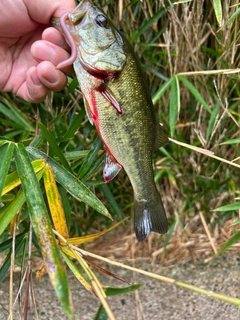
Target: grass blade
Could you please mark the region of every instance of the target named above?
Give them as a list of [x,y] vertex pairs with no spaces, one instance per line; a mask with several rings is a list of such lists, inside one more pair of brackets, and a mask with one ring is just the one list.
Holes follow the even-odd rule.
[[223,246],[218,250],[218,255],[222,254],[223,253],[229,248],[236,243],[240,241],[240,231],[239,231],[235,233],[229,240],[225,242]]
[[174,80],[174,78],[172,78],[170,79],[164,83],[165,84],[161,86],[158,91],[154,94],[152,98],[153,104],[156,104],[157,102],[164,93],[168,88]]
[[104,289],[107,296],[112,296],[116,295],[129,293],[139,289],[139,288],[143,286],[143,284],[134,284],[136,285],[127,286],[129,287],[119,288],[109,287],[105,287],[105,289]]
[[226,22],[225,26],[226,25],[228,24],[235,19],[240,13],[240,8],[238,8]]
[[41,130],[43,135],[48,142],[50,146],[53,153],[57,155],[59,159],[62,164],[68,171],[72,172],[72,170],[62,152],[51,133],[50,133],[44,125],[43,123],[39,122],[39,126]]
[[215,210],[212,210],[217,212],[220,211],[224,211],[224,212],[228,211],[239,210],[240,208],[240,202],[235,202],[237,203],[230,204],[216,208]]
[[178,78],[176,77],[174,77],[172,82],[171,83],[170,98],[169,115],[169,119],[170,133],[171,137],[173,137],[180,109],[180,94]]
[[193,95],[203,106],[211,115],[212,113],[212,112],[210,108],[202,96],[197,90],[186,78],[182,76],[178,76],[179,78],[189,90]]
[[82,164],[78,173],[78,178],[81,179],[84,177],[93,165],[98,154],[98,153],[102,146],[102,142],[98,135],[93,143],[91,148],[87,156],[84,160]]
[[14,148],[14,144],[10,143],[7,143],[0,148],[0,201],[1,203],[1,198],[6,179],[7,174],[9,169],[12,157]]
[[34,131],[34,127],[32,125],[24,116],[19,109],[15,108],[8,100],[4,99],[1,99],[4,101],[4,105],[1,101],[0,104],[0,112],[1,112],[7,117],[14,121],[13,122],[17,124],[17,127],[21,127],[23,129],[31,131]]

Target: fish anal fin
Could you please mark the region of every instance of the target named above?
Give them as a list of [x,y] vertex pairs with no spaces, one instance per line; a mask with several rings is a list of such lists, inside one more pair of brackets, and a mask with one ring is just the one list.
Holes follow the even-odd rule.
[[119,114],[122,114],[122,110],[121,107],[114,94],[107,85],[103,80],[101,84],[97,89],[102,95],[116,110]]
[[120,164],[119,165],[107,151],[106,154],[105,163],[103,171],[103,175],[105,182],[108,182],[115,178],[116,175],[118,174],[122,167]]
[[161,147],[169,143],[169,141],[168,137],[165,133],[161,125],[157,123],[156,126],[156,133],[154,147],[154,151],[158,150]]

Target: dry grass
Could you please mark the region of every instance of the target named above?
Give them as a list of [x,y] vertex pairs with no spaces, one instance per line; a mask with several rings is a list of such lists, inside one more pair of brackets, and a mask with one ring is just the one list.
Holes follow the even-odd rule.
[[[194,99],[188,88],[181,84],[180,93],[181,106],[174,138],[205,149],[206,154],[201,154],[183,147],[171,144],[167,149],[172,158],[166,157],[162,159],[162,154],[158,153],[155,158],[156,175],[159,171],[166,169],[158,184],[163,200],[173,231],[165,251],[164,244],[166,236],[156,245],[158,235],[152,234],[145,243],[138,244],[131,230],[123,231],[124,236],[109,236],[96,244],[89,245],[89,250],[94,249],[97,253],[113,257],[117,259],[145,257],[151,256],[153,262],[170,263],[189,260],[195,260],[199,255],[208,256],[214,254],[239,228],[230,225],[239,218],[238,215],[215,213],[211,210],[223,205],[234,202],[239,193],[239,169],[207,156],[207,152],[211,152],[224,159],[240,164],[239,155],[239,144],[233,145],[220,145],[225,141],[240,137],[239,121],[240,108],[239,95],[239,73],[240,57],[239,50],[240,36],[238,18],[226,25],[226,22],[236,10],[237,1],[226,1],[222,2],[223,16],[221,28],[217,22],[212,2],[208,1],[192,1],[182,4],[173,4],[169,1],[144,1],[123,9],[129,2],[123,0],[107,9],[109,15],[113,16],[117,26],[119,18],[115,13],[119,9],[121,13],[122,25],[127,35],[133,35],[136,30],[140,30],[144,23],[144,19],[148,20],[156,14],[162,8],[166,8],[167,14],[163,16],[133,41],[143,63],[168,78],[182,74],[188,79],[207,103],[211,109],[216,111],[212,118],[200,102]],[[169,90],[161,97],[156,106],[160,121],[168,128]],[[147,69],[152,95],[156,92],[163,83],[161,76],[156,77],[151,70]],[[217,70],[232,69],[232,74],[220,74]],[[119,192],[128,193],[129,184],[125,189],[120,188]],[[237,243],[231,250],[240,251]],[[119,185],[124,184],[121,176]],[[154,45],[150,42],[155,38]]]

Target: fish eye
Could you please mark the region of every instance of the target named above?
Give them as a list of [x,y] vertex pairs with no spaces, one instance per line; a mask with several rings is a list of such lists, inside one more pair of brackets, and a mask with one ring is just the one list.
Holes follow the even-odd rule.
[[103,15],[98,15],[95,20],[97,25],[101,27],[106,28],[108,26],[108,22],[107,18]]

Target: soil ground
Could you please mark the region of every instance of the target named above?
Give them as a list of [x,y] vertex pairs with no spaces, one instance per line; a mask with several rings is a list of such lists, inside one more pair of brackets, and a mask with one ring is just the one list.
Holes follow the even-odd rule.
[[[129,281],[136,283],[144,283],[144,286],[134,293],[111,297],[107,300],[117,320],[145,320],[149,319],[154,320],[158,320],[162,319],[167,320],[197,320],[206,319],[210,320],[215,319],[221,320],[226,319],[240,319],[238,307],[233,306],[227,303],[204,296],[200,294],[149,278],[145,276],[123,269],[118,268],[108,265],[100,265]],[[162,267],[156,264],[153,266],[145,260],[137,260],[135,263],[136,267],[156,273],[209,290],[237,298],[240,298],[240,286],[239,282],[240,266],[240,257],[233,254],[226,254],[216,258],[207,263],[200,261],[193,263],[191,262]],[[37,308],[40,320],[67,320],[67,318],[61,309],[60,305],[55,296],[54,289],[52,288],[47,276],[45,276],[38,282],[33,281],[34,291],[37,303]],[[98,300],[84,289],[76,280],[73,275],[69,274],[69,278],[72,294],[74,307],[77,320],[93,320],[99,305]],[[0,320],[6,320],[8,316],[9,290],[9,278],[6,278],[0,286]],[[109,277],[105,275],[99,274],[102,285],[119,286],[123,285],[117,280]],[[36,320],[33,306],[29,309],[28,316],[28,320]],[[18,279],[19,273],[14,273],[14,292],[18,285]],[[21,319],[16,306],[14,319]]]

